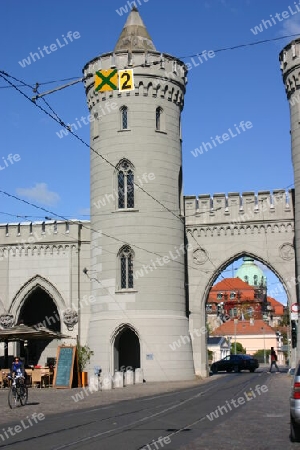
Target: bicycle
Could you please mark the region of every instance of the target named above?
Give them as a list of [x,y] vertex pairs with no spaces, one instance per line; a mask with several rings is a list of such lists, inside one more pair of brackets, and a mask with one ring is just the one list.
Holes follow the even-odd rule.
[[28,399],[28,389],[25,383],[25,378],[21,376],[11,377],[13,376],[9,376],[7,377],[11,380],[11,384],[8,395],[8,404],[11,409],[13,409],[17,407],[18,406],[23,406],[27,403]]

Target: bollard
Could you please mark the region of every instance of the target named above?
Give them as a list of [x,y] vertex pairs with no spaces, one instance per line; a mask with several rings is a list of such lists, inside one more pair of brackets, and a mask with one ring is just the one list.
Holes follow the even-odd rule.
[[143,383],[143,377],[144,379],[143,373],[143,369],[139,368],[138,368],[136,369],[135,370],[135,384]]
[[102,378],[101,376],[101,382],[100,380],[102,390],[111,390],[113,386],[113,384],[112,377],[110,373],[105,373],[107,374],[103,374]]
[[133,370],[130,369],[125,372],[125,385],[133,385],[134,383],[134,374]]
[[113,378],[113,387],[116,388],[123,388],[124,386],[124,374],[125,373],[116,371]]

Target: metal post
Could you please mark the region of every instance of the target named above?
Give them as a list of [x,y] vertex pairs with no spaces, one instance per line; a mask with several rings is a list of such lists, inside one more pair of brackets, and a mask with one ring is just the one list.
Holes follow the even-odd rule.
[[263,326],[263,333],[264,347],[264,364],[266,364],[266,355],[265,340],[265,330]]
[[237,328],[238,319],[234,319],[234,327],[235,337],[235,341],[234,350],[235,348],[234,354],[238,353],[237,352],[236,345],[236,337],[237,331],[236,326]]

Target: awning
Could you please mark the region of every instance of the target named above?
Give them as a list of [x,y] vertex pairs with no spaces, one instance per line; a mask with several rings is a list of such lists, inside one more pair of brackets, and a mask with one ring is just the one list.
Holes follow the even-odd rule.
[[65,335],[59,332],[54,331],[41,326],[28,326],[23,324],[19,324],[7,329],[0,330],[0,341],[12,341],[27,340],[38,339],[42,340],[63,339],[72,338],[72,336]]

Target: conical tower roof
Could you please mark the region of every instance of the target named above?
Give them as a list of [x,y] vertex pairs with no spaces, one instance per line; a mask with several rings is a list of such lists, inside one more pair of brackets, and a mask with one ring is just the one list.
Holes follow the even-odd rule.
[[122,31],[115,47],[114,52],[121,51],[130,51],[139,50],[148,51],[148,50],[157,51],[148,32],[142,20],[136,7],[133,7],[129,15]]

